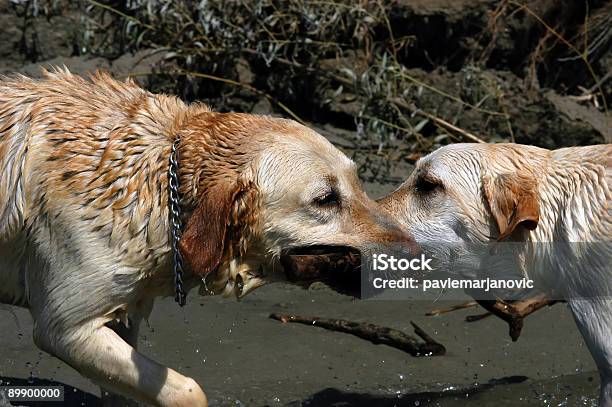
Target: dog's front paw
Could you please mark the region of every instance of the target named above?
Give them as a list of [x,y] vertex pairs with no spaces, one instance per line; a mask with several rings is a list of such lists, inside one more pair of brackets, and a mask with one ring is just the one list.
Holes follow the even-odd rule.
[[205,394],[199,385],[196,381],[190,378],[185,378],[185,381],[183,387],[177,391],[175,399],[173,400],[172,407],[208,407],[208,402],[207,398]]

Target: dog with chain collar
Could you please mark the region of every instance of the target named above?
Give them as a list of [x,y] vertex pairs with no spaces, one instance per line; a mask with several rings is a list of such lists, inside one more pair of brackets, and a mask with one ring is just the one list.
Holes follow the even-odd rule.
[[150,313],[155,297],[175,295],[181,305],[185,294],[205,277],[210,291],[241,297],[267,281],[283,278],[280,256],[284,251],[325,245],[361,248],[395,241],[417,249],[413,241],[394,221],[387,219],[361,189],[353,162],[317,133],[291,120],[234,113],[217,113],[200,104],[187,105],[174,97],[150,94],[130,81],[121,83],[104,74],[95,74],[89,81],[63,70],[53,70],[40,81],[21,76],[0,80],[0,302],[27,307],[34,318],[34,342],[42,349],[59,358],[112,393],[159,406],[206,406],[206,395],[195,381],[151,360],[136,351],[139,323]]

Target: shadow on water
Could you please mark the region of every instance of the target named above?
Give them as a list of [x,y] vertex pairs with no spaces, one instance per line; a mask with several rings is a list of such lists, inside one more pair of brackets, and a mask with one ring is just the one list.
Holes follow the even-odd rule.
[[525,376],[510,376],[499,379],[494,379],[484,384],[474,387],[451,389],[435,392],[423,392],[407,394],[403,394],[398,396],[350,392],[347,392],[332,388],[328,388],[316,393],[303,401],[298,401],[287,404],[286,407],[313,407],[326,406],[359,407],[370,407],[374,406],[379,407],[422,406],[428,406],[441,401],[456,401],[467,400],[479,393],[484,392],[498,385],[505,385],[523,383],[529,379]]
[[101,406],[100,398],[92,394],[66,384],[52,380],[32,378],[30,379],[7,377],[0,377],[0,386],[62,386],[64,389],[64,402],[52,402],[48,401],[40,402],[29,402],[21,401],[8,403],[0,397],[0,407],[11,406],[44,407],[75,406],[97,407]]

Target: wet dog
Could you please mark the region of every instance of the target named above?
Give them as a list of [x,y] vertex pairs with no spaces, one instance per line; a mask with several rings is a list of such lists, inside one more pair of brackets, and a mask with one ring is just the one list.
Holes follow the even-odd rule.
[[[104,74],[95,74],[89,81],[59,69],[36,81],[22,76],[0,81],[0,302],[28,307],[34,320],[34,342],[112,392],[160,406],[206,406],[206,396],[196,382],[143,356],[136,349],[139,322],[150,313],[154,297],[172,295],[175,288],[168,194],[170,154],[176,145],[180,218],[185,222],[179,247],[186,264],[185,291],[196,286],[205,277],[209,291],[242,296],[267,281],[277,279],[282,250],[326,245],[358,248],[388,241],[412,242],[397,224],[385,218],[361,188],[353,163],[316,132],[289,120],[235,113],[217,113],[200,104],[187,105],[174,97],[150,94],[132,82],[121,83]],[[118,329],[112,321],[124,321]]]
[[419,160],[414,171],[401,187],[380,201],[382,206],[405,226],[425,252],[431,249],[443,266],[450,267],[463,261],[475,271],[487,265],[475,256],[453,254],[453,250],[498,242],[515,242],[522,248],[514,258],[526,275],[549,289],[554,281],[554,293],[567,301],[585,341],[595,360],[601,377],[600,406],[612,406],[612,269],[611,265],[612,255],[612,145],[566,148],[551,151],[531,146],[508,144],[457,144],[444,147]]

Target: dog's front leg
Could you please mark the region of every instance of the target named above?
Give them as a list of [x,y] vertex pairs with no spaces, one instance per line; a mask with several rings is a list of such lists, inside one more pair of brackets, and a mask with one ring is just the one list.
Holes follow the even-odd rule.
[[600,390],[599,407],[612,407],[612,326],[610,322],[612,319],[612,300],[604,296],[597,298],[574,298],[568,299],[568,303],[578,327],[589,349],[598,368],[600,376]]
[[107,321],[95,320],[90,323],[73,330],[64,330],[58,335],[43,329],[35,329],[35,341],[41,348],[58,357],[103,387],[121,395],[158,406],[171,407],[207,407],[207,398],[197,383],[192,379],[184,376],[149,359],[138,352],[111,329],[103,324]]
[[[128,320],[127,313],[123,319],[116,319],[106,324],[106,326],[114,331],[118,335],[128,344],[136,350],[138,349],[138,339],[139,327],[142,319],[140,316],[130,317]],[[103,387],[100,387],[101,393],[102,406],[107,407],[137,407],[142,405],[136,401],[115,393]]]

